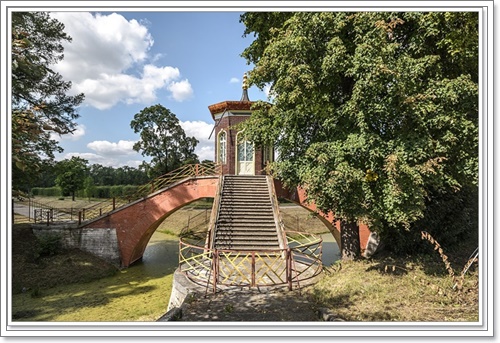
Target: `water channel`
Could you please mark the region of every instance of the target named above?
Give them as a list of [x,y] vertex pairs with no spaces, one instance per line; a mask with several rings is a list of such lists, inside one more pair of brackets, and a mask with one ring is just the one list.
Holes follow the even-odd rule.
[[[12,307],[13,317],[19,320],[68,322],[145,321],[154,321],[165,313],[170,296],[173,274],[178,265],[178,253],[179,245],[178,237],[157,232],[152,237],[141,260],[111,276],[91,282],[57,286],[53,288],[44,290],[40,296],[34,297],[28,292],[13,295]],[[323,265],[330,265],[340,258],[338,247],[331,234],[323,234]]]
[[[150,273],[156,275],[167,270],[175,269],[178,264],[178,238],[173,236],[167,235],[160,232],[155,232],[152,237],[146,249],[141,262],[135,264],[134,268],[142,270],[141,273],[146,275]],[[339,248],[333,236],[329,232],[321,235],[323,240],[322,261],[324,266],[329,266],[341,258]]]

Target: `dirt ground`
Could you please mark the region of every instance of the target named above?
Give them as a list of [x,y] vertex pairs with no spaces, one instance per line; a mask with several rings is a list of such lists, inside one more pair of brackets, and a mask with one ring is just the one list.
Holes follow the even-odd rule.
[[198,321],[248,321],[252,322],[259,321],[265,322],[272,321],[280,322],[285,321],[289,322],[294,321],[302,322],[321,321],[319,311],[316,305],[296,290],[292,291],[285,290],[263,291],[245,289],[236,291],[227,291],[215,294],[210,293],[188,298],[183,305],[181,321],[189,322]]

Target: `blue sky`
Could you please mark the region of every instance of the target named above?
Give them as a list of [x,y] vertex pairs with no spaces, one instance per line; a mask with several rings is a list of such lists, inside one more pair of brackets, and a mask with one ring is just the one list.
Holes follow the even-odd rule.
[[[74,134],[58,137],[63,153],[56,156],[58,160],[78,155],[90,162],[115,167],[126,165],[136,167],[144,160],[150,160],[133,150],[131,145],[140,138],[129,126],[134,115],[144,108],[158,103],[169,109],[176,115],[187,134],[196,137],[199,141],[196,151],[200,159],[213,159],[214,152],[213,139],[208,140],[214,124],[208,109],[209,105],[226,100],[239,100],[242,92],[242,75],[252,68],[240,54],[253,40],[253,36],[242,38],[245,27],[239,20],[241,12],[126,12],[118,10],[114,12],[52,12],[52,16],[65,24],[65,30],[72,38],[72,42],[65,45],[65,59],[53,68],[73,84],[72,93],[85,92],[86,99],[79,111],[78,127]],[[252,86],[249,91],[250,100],[267,100],[266,93]]]

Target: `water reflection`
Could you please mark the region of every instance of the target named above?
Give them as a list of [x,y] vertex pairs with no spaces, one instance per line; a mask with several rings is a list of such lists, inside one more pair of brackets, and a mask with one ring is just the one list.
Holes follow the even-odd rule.
[[335,262],[340,259],[340,250],[336,241],[331,233],[326,233],[321,235],[323,240],[322,247],[322,261],[323,265],[328,266],[332,265]]
[[132,273],[140,273],[146,276],[159,277],[170,274],[173,274],[178,265],[179,259],[178,254],[179,248],[178,237],[157,232],[155,232],[149,242],[146,248],[141,261],[138,261],[128,268]]
[[[132,266],[135,272],[140,272],[146,275],[153,276],[159,276],[173,273],[177,267],[179,262],[178,251],[179,253],[178,237],[157,232],[155,232],[152,237],[144,253],[142,260],[136,263]],[[340,250],[332,234],[327,233],[321,235],[323,242],[323,250],[322,261],[325,266],[328,266],[340,259]]]

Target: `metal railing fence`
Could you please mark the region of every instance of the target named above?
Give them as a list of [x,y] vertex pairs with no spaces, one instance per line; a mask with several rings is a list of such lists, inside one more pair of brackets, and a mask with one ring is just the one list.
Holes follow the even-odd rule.
[[58,208],[40,204],[30,201],[29,218],[30,222],[32,215],[35,222],[45,222],[49,225],[61,221],[78,221],[78,225],[83,221],[90,220],[111,212],[125,205],[168,187],[185,179],[206,176],[221,176],[221,170],[220,165],[215,163],[204,163],[200,164],[189,164],[156,178],[150,182],[140,187],[133,193],[120,197],[114,197],[84,208]]
[[286,231],[288,242],[288,248],[269,250],[253,250],[210,249],[206,246],[204,240],[192,241],[181,238],[179,242],[179,268],[190,279],[194,282],[207,285],[211,284],[214,293],[219,286],[260,287],[286,285],[291,290],[294,284],[300,289],[300,283],[319,275],[322,270],[322,239],[312,234]]

